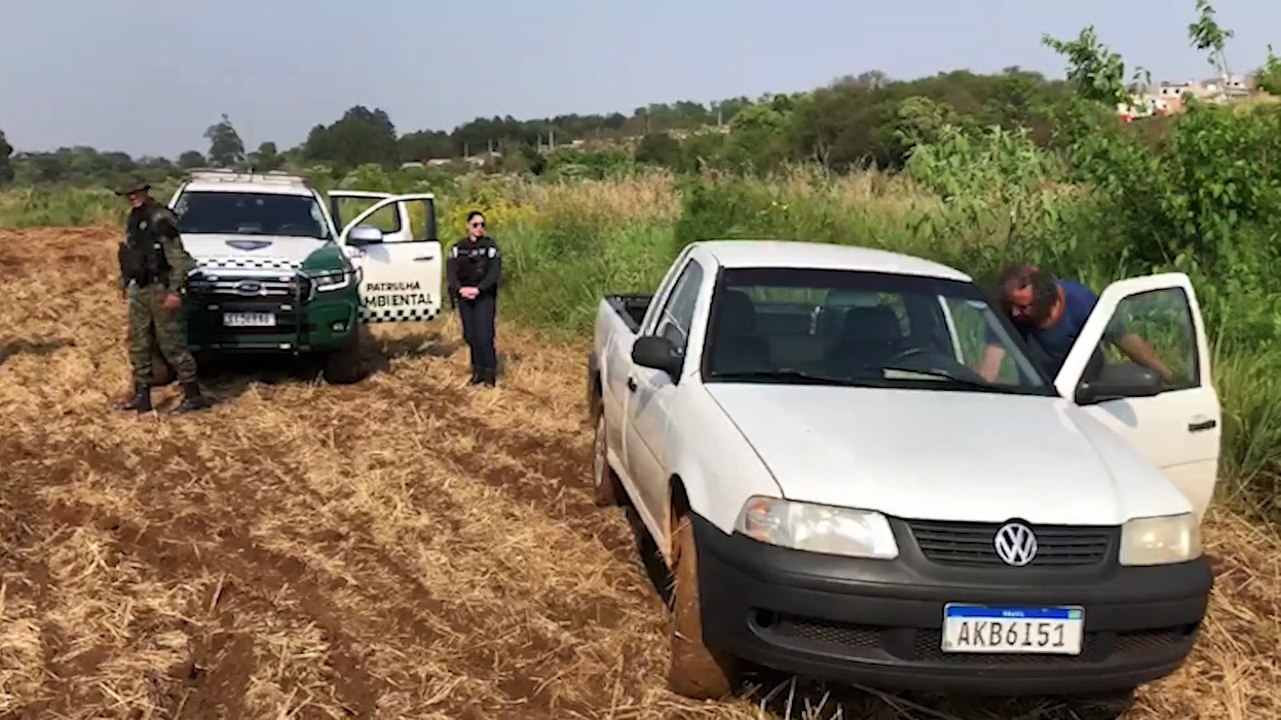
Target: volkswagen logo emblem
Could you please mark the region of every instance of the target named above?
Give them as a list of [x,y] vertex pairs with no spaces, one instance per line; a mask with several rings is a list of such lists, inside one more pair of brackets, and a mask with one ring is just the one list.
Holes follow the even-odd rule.
[[994,547],[998,557],[1007,564],[1013,566],[1027,566],[1036,556],[1038,547],[1036,538],[1031,529],[1022,523],[1010,522],[1000,527],[997,531],[994,538]]
[[257,295],[261,293],[263,289],[261,283],[254,281],[241,281],[235,287],[235,289],[238,294],[248,296]]

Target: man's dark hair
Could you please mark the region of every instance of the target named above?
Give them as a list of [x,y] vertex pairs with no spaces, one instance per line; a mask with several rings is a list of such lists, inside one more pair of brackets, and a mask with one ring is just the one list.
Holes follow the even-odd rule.
[[1034,305],[1051,305],[1057,297],[1056,281],[1050,274],[1033,265],[1023,264],[1013,264],[1004,268],[998,277],[994,295],[1002,310],[1009,311],[1009,292],[1031,286]]

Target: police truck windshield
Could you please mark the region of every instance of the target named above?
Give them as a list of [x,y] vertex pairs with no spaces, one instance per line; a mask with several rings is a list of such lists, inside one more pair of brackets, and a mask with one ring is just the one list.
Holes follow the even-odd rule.
[[329,239],[330,235],[321,207],[313,196],[266,193],[184,192],[173,209],[180,221],[182,233],[288,236]]

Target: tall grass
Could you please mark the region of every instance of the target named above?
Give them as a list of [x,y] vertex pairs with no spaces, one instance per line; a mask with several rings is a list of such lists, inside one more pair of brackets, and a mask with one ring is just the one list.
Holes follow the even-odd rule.
[[[836,177],[813,171],[799,171],[772,181],[735,178],[676,178],[662,173],[611,181],[531,183],[508,179],[457,183],[439,194],[439,234],[447,244],[463,234],[465,213],[481,209],[505,255],[506,278],[501,306],[503,318],[537,328],[558,339],[585,338],[590,332],[596,306],[602,293],[651,292],[683,245],[698,238],[765,238],[868,246],[914,254],[958,267],[982,282],[990,279],[1005,263],[1033,261],[1101,291],[1108,282],[1154,270],[1124,257],[1125,240],[1089,200],[1059,204],[1048,214],[1038,205],[1035,223],[1002,210],[985,214],[941,200],[908,177],[870,173]],[[1194,269],[1193,277],[1210,330],[1215,384],[1224,407],[1223,494],[1281,519],[1277,479],[1281,466],[1281,354],[1268,349],[1276,333],[1250,296],[1227,292]],[[119,224],[124,204],[108,192],[15,190],[0,194],[0,226]],[[394,187],[395,191],[431,190],[423,187]]]

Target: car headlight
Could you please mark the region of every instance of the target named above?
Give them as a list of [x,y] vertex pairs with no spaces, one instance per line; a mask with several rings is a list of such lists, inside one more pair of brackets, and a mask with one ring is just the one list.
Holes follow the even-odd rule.
[[745,503],[737,520],[736,529],[749,537],[765,543],[805,551],[864,558],[891,559],[898,556],[897,544],[887,519],[877,512],[791,501],[754,495]]
[[1119,563],[1126,566],[1142,566],[1168,564],[1189,561],[1202,555],[1199,521],[1193,513],[1170,516],[1137,518],[1127,521],[1122,527]]
[[342,289],[359,282],[360,273],[358,269],[351,270],[341,270],[325,272],[309,273],[308,277],[315,292],[329,292]]

